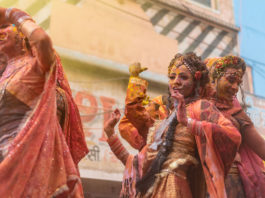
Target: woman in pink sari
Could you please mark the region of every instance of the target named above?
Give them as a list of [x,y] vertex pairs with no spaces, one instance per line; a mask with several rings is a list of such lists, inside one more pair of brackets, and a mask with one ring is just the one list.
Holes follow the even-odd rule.
[[225,56],[227,57],[215,58],[206,60],[210,73],[211,85],[214,90],[213,94],[210,94],[212,100],[217,108],[237,127],[241,134],[242,138],[242,142],[233,164],[229,171],[225,182],[227,194],[229,198],[265,198],[265,169],[262,160],[265,160],[265,141],[256,130],[252,122],[239,103],[236,96],[246,69],[246,66],[244,60],[236,56]]
[[[8,59],[7,65],[0,79],[0,113],[1,117],[0,124],[0,197],[83,197],[83,193],[77,165],[79,161],[88,151],[86,147],[79,114],[71,96],[71,92],[68,84],[64,76],[60,60],[53,49],[51,40],[44,30],[37,26],[29,15],[22,11],[14,8],[0,8],[0,51],[4,53]],[[56,101],[56,93],[61,95],[57,98],[58,102],[61,97],[61,113],[58,114]]]

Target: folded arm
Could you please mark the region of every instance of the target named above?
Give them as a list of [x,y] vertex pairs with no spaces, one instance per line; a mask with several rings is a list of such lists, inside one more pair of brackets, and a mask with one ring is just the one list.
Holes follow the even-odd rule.
[[14,8],[9,8],[5,10],[5,19],[7,23],[11,24],[15,24],[18,30],[22,32],[24,36],[28,39],[33,56],[37,57],[40,66],[43,71],[48,71],[53,63],[55,59],[55,56],[54,51],[52,46],[52,42],[50,38],[46,32],[34,22],[34,20],[26,13],[18,9]]

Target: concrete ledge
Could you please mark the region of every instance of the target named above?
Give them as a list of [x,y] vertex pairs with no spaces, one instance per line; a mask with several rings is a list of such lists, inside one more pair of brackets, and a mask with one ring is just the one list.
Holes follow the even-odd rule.
[[[111,60],[103,59],[95,56],[89,55],[76,51],[64,48],[58,46],[54,46],[55,50],[60,54],[60,56],[74,60],[77,60],[85,63],[89,65],[92,65],[96,67],[100,67],[100,68],[114,71],[122,73],[129,75],[128,67],[130,67],[128,65],[115,62]],[[168,80],[167,76],[151,72],[147,70],[141,74],[141,77],[149,81],[150,81],[161,84],[167,84]]]

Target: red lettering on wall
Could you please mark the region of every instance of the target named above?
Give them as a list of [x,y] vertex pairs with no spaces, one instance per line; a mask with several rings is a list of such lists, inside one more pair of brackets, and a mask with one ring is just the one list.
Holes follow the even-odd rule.
[[[103,126],[105,122],[109,119],[110,115],[112,112],[112,107],[114,106],[115,102],[116,101],[112,98],[104,97],[105,96],[100,96],[100,100],[102,104],[104,113]],[[106,141],[107,139],[106,134],[105,136],[104,130],[102,130],[102,134],[100,138],[99,137],[99,141]]]
[[[76,96],[75,97],[75,101],[78,106],[80,113],[82,121],[83,122],[88,122],[92,120],[96,117],[96,114],[98,110],[98,105],[95,97],[91,94],[84,92],[77,92]],[[85,105],[85,100],[88,100],[90,104],[90,106]]]

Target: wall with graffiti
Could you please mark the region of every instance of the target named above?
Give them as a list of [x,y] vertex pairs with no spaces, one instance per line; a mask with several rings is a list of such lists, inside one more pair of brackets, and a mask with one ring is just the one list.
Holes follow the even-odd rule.
[[[89,154],[81,161],[79,165],[82,177],[101,179],[121,180],[124,168],[122,164],[112,153],[106,141],[106,135],[104,134],[103,127],[104,123],[109,117],[115,108],[119,108],[122,114],[124,113],[124,104],[126,93],[127,85],[129,78],[129,73],[120,73],[84,63],[80,62],[77,60],[72,60],[62,57],[63,65],[72,90],[73,96],[75,101],[78,106],[80,112],[86,138],[87,144],[90,150]],[[154,97],[163,93],[167,92],[167,86],[155,83],[149,81],[148,96]],[[123,143],[129,151],[130,153],[134,154],[138,153],[124,140]],[[118,133],[117,126],[115,132]]]

